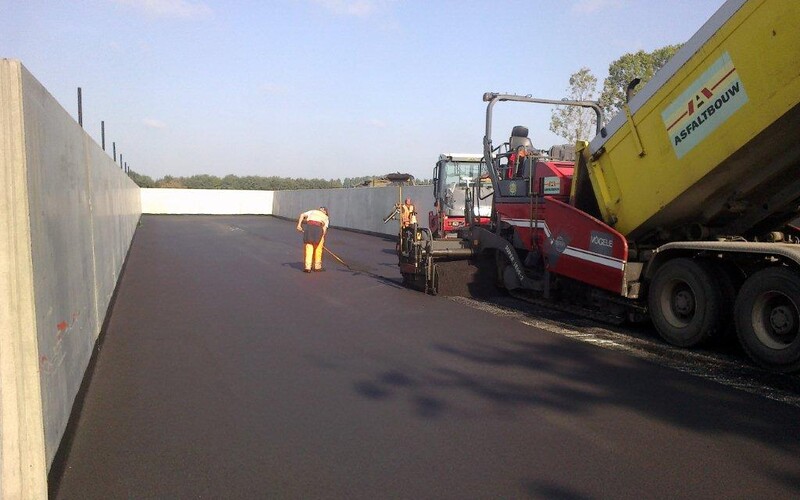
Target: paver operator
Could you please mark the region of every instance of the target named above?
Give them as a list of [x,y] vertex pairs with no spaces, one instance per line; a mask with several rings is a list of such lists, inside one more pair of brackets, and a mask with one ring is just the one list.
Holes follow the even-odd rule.
[[304,252],[304,272],[309,274],[312,270],[319,272],[325,270],[322,266],[322,259],[325,236],[329,223],[328,209],[324,206],[317,209],[313,209],[300,214],[297,224],[297,230],[303,232]]
[[406,227],[412,224],[417,224],[416,211],[414,206],[410,197],[407,197],[404,204],[400,207],[401,223],[401,227]]

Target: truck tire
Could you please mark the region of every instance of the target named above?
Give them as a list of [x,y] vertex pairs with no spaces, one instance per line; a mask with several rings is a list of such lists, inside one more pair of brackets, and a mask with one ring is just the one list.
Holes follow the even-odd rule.
[[690,259],[678,258],[667,262],[658,270],[650,285],[648,296],[648,303],[651,318],[660,336],[669,343],[681,347],[693,347],[708,341],[721,327],[722,306],[723,298],[720,290],[715,284],[709,266]]
[[771,370],[785,373],[800,370],[800,276],[787,268],[775,267],[759,271],[746,280],[737,297],[735,311],[735,320],[740,343],[749,356],[759,364]]

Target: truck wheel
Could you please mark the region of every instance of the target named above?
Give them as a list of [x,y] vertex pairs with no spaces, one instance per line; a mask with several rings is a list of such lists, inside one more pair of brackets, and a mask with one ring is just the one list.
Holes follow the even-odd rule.
[[721,327],[722,299],[720,290],[715,286],[709,266],[703,265],[694,260],[679,258],[668,262],[658,269],[650,285],[648,300],[651,319],[662,338],[671,344],[682,347],[692,347],[707,341]]
[[765,367],[778,372],[790,372],[800,369],[800,276],[786,268],[776,267],[762,270],[754,274],[744,283],[737,297],[735,311],[735,320],[740,343],[751,358]]

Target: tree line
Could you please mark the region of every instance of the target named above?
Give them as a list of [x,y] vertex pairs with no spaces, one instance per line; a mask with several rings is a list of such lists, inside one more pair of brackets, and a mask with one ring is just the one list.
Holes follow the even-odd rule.
[[[141,174],[132,170],[127,174],[139,187],[146,188],[215,189],[244,190],[265,190],[269,191],[286,190],[317,189],[346,188],[367,186],[371,185],[380,186],[386,185],[385,176],[367,176],[328,180],[315,178],[309,179],[272,176],[244,176],[228,175],[221,177],[206,174],[194,175],[186,177],[178,177],[167,175],[154,181],[150,176]],[[415,185],[430,184],[430,180],[414,180]]]
[[[668,61],[681,48],[682,44],[664,46],[651,52],[640,51],[625,54],[610,64],[608,72],[598,97],[597,79],[587,67],[583,67],[570,76],[566,98],[573,100],[591,100],[598,101],[604,112],[606,125],[622,108],[626,101],[626,89],[629,83],[638,77],[641,81],[634,89],[633,95],[640,90]],[[595,135],[596,119],[593,111],[583,108],[560,106],[553,110],[551,119],[550,130],[572,143],[578,140],[589,140]]]

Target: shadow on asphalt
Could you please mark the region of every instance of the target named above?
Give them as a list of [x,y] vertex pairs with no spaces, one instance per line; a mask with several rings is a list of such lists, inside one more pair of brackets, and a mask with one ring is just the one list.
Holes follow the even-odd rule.
[[573,489],[563,486],[544,481],[526,481],[523,486],[525,490],[531,498],[555,498],[563,500],[589,500],[591,497],[581,494]]
[[[401,370],[391,367],[368,380],[362,379],[353,383],[353,390],[366,399],[378,402],[391,399],[407,401],[410,411],[421,419],[429,420],[475,416],[475,412],[504,413],[529,409],[544,409],[577,416],[595,413],[607,407],[620,408],[708,436],[739,436],[789,454],[796,454],[800,447],[800,423],[796,420],[794,411],[786,411],[773,405],[783,404],[736,390],[716,390],[716,384],[689,375],[679,374],[662,377],[661,369],[645,361],[631,358],[621,363],[618,358],[598,356],[579,343],[560,343],[551,344],[517,341],[500,347],[494,343],[436,343],[429,347],[443,362],[435,362],[416,370]],[[527,484],[534,494],[553,493],[559,498],[580,498],[553,485]],[[764,472],[792,488],[800,488],[800,475],[771,469]],[[520,369],[530,374],[509,380],[508,373],[520,373]]]

